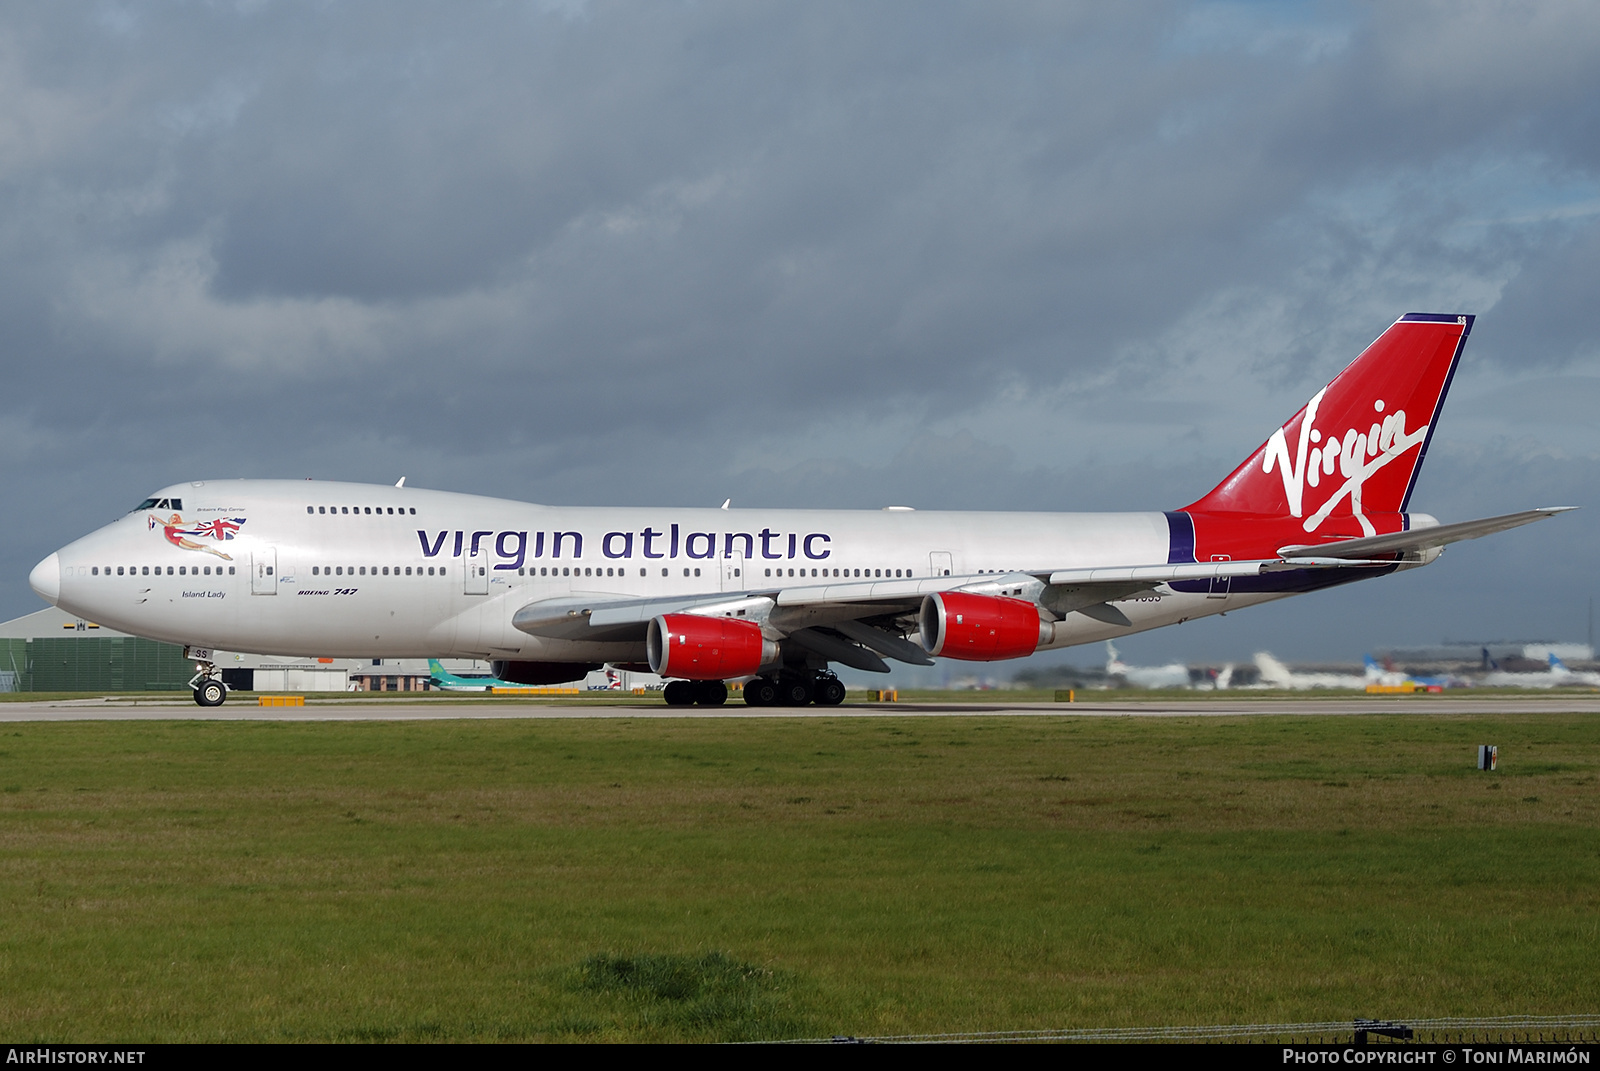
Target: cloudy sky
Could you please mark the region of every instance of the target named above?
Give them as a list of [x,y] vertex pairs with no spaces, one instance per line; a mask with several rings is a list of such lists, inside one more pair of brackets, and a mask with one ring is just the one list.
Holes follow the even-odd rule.
[[33,562],[173,481],[246,475],[394,482],[550,502],[1073,510],[1177,507],[1203,493],[1404,311],[1472,312],[1480,316],[1412,504],[1449,521],[1553,503],[1586,511],[1453,549],[1430,569],[1128,640],[1128,661],[1241,657],[1264,646],[1294,658],[1353,658],[1371,647],[1455,638],[1583,638],[1600,534],[1600,9],[1589,3],[1296,4],[586,3],[385,3],[15,4],[0,9],[0,444],[11,484],[0,562],[0,617],[39,608],[24,579]]

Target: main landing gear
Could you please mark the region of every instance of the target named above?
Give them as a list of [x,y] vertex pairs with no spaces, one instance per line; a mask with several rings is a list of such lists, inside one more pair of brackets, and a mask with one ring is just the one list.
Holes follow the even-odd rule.
[[201,707],[219,707],[225,702],[228,690],[214,664],[206,660],[199,660],[196,664],[196,673],[189,683],[193,691],[194,702]]
[[667,705],[674,706],[703,705],[701,706],[720,706],[726,703],[728,692],[725,682],[718,680],[702,681],[677,680],[668,683],[664,689],[663,695]]
[[[772,706],[839,705],[845,700],[846,688],[831,672],[821,671],[799,673],[784,671],[772,677],[759,676],[746,683],[743,692],[746,705],[761,707]],[[673,680],[664,687],[663,696],[668,706],[722,706],[727,702],[728,690],[723,681]]]
[[841,704],[845,697],[845,686],[831,673],[825,671],[806,674],[783,672],[774,680],[766,676],[757,677],[745,684],[744,695],[746,704],[752,706],[801,706],[812,704],[834,706]]

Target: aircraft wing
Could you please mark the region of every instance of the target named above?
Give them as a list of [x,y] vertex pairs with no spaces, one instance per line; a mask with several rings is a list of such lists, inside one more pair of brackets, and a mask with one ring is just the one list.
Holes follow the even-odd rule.
[[1393,534],[1351,539],[1319,545],[1291,545],[1280,549],[1279,554],[1287,558],[1301,555],[1337,559],[1365,559],[1376,555],[1441,547],[1453,542],[1477,538],[1541,520],[1578,507],[1565,506],[1561,507],[1544,507],[1489,518],[1423,528]]
[[641,640],[652,618],[665,614],[687,614],[744,618],[760,622],[774,636],[788,638],[838,661],[874,669],[883,665],[870,652],[916,664],[932,664],[926,653],[895,627],[895,619],[918,611],[925,595],[957,591],[1033,600],[1058,619],[1076,611],[1107,623],[1130,624],[1127,618],[1110,603],[1169,582],[1228,578],[1291,569],[1390,567],[1395,563],[1326,556],[1300,556],[1267,560],[1148,565],[911,578],[835,581],[757,590],[647,599],[601,594],[544,600],[521,607],[512,618],[514,627],[529,634],[554,638],[602,640]]

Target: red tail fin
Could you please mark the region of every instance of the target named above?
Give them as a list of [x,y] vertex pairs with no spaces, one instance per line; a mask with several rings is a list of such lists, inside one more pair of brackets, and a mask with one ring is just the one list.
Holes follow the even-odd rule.
[[1302,519],[1305,532],[1314,533],[1329,517],[1354,518],[1369,535],[1373,528],[1364,514],[1404,512],[1472,321],[1472,316],[1410,313],[1401,318],[1216,488],[1185,510],[1192,513],[1241,513]]

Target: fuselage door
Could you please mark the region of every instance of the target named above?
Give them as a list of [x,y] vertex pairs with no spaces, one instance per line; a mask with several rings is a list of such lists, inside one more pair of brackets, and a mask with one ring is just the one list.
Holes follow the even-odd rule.
[[484,595],[488,593],[489,571],[491,564],[488,548],[481,546],[464,559],[464,593],[468,595]]
[[946,576],[951,574],[953,567],[952,556],[950,552],[935,551],[930,553],[930,562],[931,576]]
[[[1231,577],[1214,577],[1210,583],[1210,588],[1207,595],[1208,598],[1228,598],[1231,588]],[[1211,555],[1212,562],[1224,562],[1232,560],[1230,555]]]
[[275,595],[278,583],[276,549],[272,547],[255,549],[252,553],[251,578],[251,594],[256,595]]
[[723,559],[722,570],[722,591],[740,591],[745,590],[744,561],[742,554],[737,552]]

